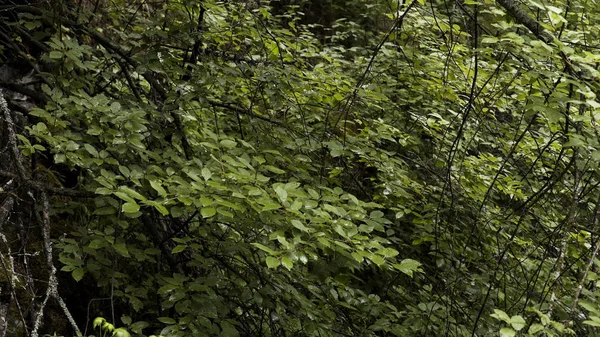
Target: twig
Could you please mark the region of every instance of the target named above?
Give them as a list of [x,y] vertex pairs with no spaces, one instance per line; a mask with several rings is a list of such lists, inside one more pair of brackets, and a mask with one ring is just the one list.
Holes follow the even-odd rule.
[[[42,191],[46,191],[50,195],[57,195],[74,197],[83,198],[93,198],[97,196],[94,192],[75,190],[64,188],[58,188],[50,186],[45,185],[39,182],[32,180],[28,180],[24,183],[28,186],[36,190]],[[17,179],[20,177],[18,175],[11,172],[0,170],[0,177],[4,177],[13,179]]]
[[5,99],[2,90],[0,90],[0,109],[3,115],[5,120],[8,139],[8,146],[12,153],[13,159],[17,168],[18,173],[20,180],[26,180],[25,168],[23,166],[21,162],[21,156],[18,148],[17,143],[12,116]]
[[[27,324],[16,293],[16,287],[15,280],[14,276],[16,273],[14,269],[14,262],[8,242],[5,236],[0,231],[0,241],[7,247],[7,251],[8,263],[4,260],[3,255],[0,254],[0,263],[5,273],[6,278],[9,280],[10,294],[9,307],[10,309],[10,303],[14,300],[15,304],[25,331],[25,335],[28,336],[29,332],[27,328]],[[0,337],[4,337],[6,333],[6,326],[8,322],[7,318],[0,326]],[[8,316],[3,316],[6,318]]]
[[49,298],[52,297],[57,301],[63,312],[71,324],[76,333],[80,335],[80,330],[67,307],[64,301],[60,296],[58,292],[58,280],[56,275],[57,270],[53,263],[52,250],[52,245],[50,237],[50,208],[48,199],[45,191],[40,191],[42,206],[42,217],[40,217],[39,212],[36,212],[36,216],[41,226],[43,240],[44,242],[44,251],[46,255],[46,260],[49,270],[48,286],[44,300],[38,312],[35,317],[34,327],[31,333],[32,337],[38,337],[38,332],[39,326],[43,317],[43,312]]

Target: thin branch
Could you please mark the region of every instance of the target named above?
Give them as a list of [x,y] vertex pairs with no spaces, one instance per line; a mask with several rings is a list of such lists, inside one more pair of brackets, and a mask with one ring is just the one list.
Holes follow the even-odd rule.
[[0,82],[0,86],[21,94],[31,97],[35,101],[45,105],[50,99],[45,93],[28,88],[26,86],[14,83]]
[[26,176],[25,169],[21,161],[21,155],[17,145],[16,135],[14,129],[14,125],[11,112],[8,107],[6,100],[5,100],[3,92],[0,89],[0,112],[3,114],[5,123],[5,128],[7,132],[8,140],[8,146],[10,149],[12,154],[13,160],[17,168],[18,175],[21,180],[26,180]]
[[262,116],[256,114],[249,110],[232,104],[226,103],[210,100],[209,102],[212,106],[224,108],[232,111],[239,114],[245,115],[271,123],[275,125],[282,126],[281,122]]
[[[24,314],[17,297],[15,280],[15,276],[16,272],[14,268],[14,260],[12,256],[11,250],[7,240],[4,234],[0,230],[0,241],[6,246],[7,250],[6,257],[7,255],[8,263],[4,259],[4,255],[0,254],[0,263],[5,273],[6,278],[9,280],[10,293],[9,309],[10,307],[10,302],[14,300],[15,304],[25,331],[25,333],[28,337],[30,335],[28,330],[27,325]],[[0,326],[0,337],[4,337],[6,333],[6,326],[8,322],[8,316],[4,316],[5,320]],[[8,198],[12,201],[12,196]],[[6,206],[3,204],[2,209]]]
[[[50,186],[45,185],[39,182],[32,180],[28,180],[24,183],[28,186],[36,190],[41,191],[45,191],[50,195],[57,195],[74,197],[81,198],[93,198],[97,196],[94,192],[75,190],[64,188],[58,188]],[[13,179],[18,179],[20,176],[11,172],[0,170],[0,177],[12,178]]]
[[32,336],[37,337],[40,323],[43,316],[43,311],[47,302],[50,297],[54,298],[58,303],[76,333],[80,335],[80,331],[72,315],[68,309],[64,301],[60,296],[58,292],[58,280],[56,275],[57,270],[53,263],[52,249],[52,245],[50,237],[50,205],[46,194],[43,190],[40,194],[42,205],[42,216],[40,217],[39,212],[36,212],[36,217],[41,226],[42,235],[44,243],[44,251],[46,256],[46,260],[49,271],[48,286],[43,303],[35,317],[34,327],[32,331]]

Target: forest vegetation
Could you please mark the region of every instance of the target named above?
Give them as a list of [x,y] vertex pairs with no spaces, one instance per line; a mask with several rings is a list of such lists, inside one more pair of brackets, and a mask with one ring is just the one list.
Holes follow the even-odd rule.
[[54,0],[0,1],[0,337],[78,336],[319,337],[432,336],[599,336],[600,160],[600,5],[594,0]]

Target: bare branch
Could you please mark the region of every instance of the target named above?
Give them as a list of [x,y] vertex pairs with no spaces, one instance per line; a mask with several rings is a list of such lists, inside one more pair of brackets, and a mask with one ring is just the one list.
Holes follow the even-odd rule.
[[42,205],[42,214],[41,218],[38,212],[36,212],[36,216],[41,226],[42,235],[44,243],[44,253],[45,251],[47,265],[49,269],[49,273],[48,286],[44,300],[40,309],[35,317],[34,327],[31,335],[34,337],[38,337],[38,331],[43,315],[43,311],[47,302],[50,297],[54,298],[62,309],[65,315],[71,324],[76,333],[80,335],[80,330],[67,307],[64,301],[60,296],[58,292],[58,280],[56,275],[57,270],[53,263],[52,250],[52,245],[50,237],[50,206],[45,190],[40,193]]
[[0,89],[0,109],[5,121],[8,139],[8,147],[10,148],[17,170],[20,179],[26,180],[26,176],[25,169],[21,162],[21,155],[17,145],[16,135],[14,129],[14,125],[11,112],[5,99],[2,91]]

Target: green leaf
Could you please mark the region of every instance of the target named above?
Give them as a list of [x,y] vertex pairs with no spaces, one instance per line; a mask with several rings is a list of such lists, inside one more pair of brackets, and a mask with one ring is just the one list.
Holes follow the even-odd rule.
[[169,212],[166,207],[158,203],[155,202],[151,204],[156,208],[154,209],[158,210],[161,214],[161,215],[165,216],[169,214]]
[[213,207],[203,207],[201,210],[201,215],[205,218],[209,218],[215,215],[216,213],[216,209]]
[[304,225],[301,221],[294,219],[292,221],[291,219],[291,224],[296,228],[304,232],[309,232],[309,228]]
[[279,185],[275,187],[274,188],[274,189],[277,194],[279,199],[282,203],[286,201],[287,199],[287,192],[285,189],[283,185]]
[[52,59],[61,59],[63,57],[63,53],[59,51],[52,51],[49,53],[49,57]]
[[89,247],[93,249],[97,249],[103,247],[106,241],[102,239],[95,239],[90,242]]
[[130,325],[132,321],[131,317],[130,316],[122,315],[121,318],[122,323],[126,325]]
[[118,328],[116,329],[115,329],[112,335],[112,337],[131,337],[128,331],[124,328]]
[[[101,207],[96,209],[93,213],[95,215],[111,215],[116,213],[116,209],[111,206],[106,206],[108,207]],[[109,192],[108,194],[110,194]]]
[[114,192],[113,194],[118,197],[122,200],[129,203],[136,203],[136,202],[131,196],[126,193],[122,191],[116,191],[118,192]]
[[516,336],[516,331],[511,328],[502,328],[500,331],[500,336],[503,337],[512,337]]
[[217,212],[222,215],[230,218],[234,218],[234,213],[231,212],[221,207],[219,207],[218,209],[217,207]]
[[200,198],[200,201],[201,203],[204,207],[212,205],[214,201],[213,199],[204,196]]
[[84,143],[84,147],[88,152],[89,153],[96,158],[100,157],[99,156],[98,151],[91,145],[86,143],[85,145]]
[[205,181],[208,181],[212,176],[212,172],[206,167],[204,167],[201,172],[202,175]]
[[528,330],[528,333],[531,335],[535,335],[540,332],[545,330],[544,326],[540,324],[535,323],[533,324],[532,324]]
[[231,149],[229,148],[234,148],[237,144],[238,143],[232,140],[222,140],[221,142],[220,140],[220,145],[226,148]]
[[112,245],[113,249],[119,254],[124,257],[130,257],[129,251],[128,250],[125,244],[121,243],[116,243]]
[[185,250],[188,247],[185,245],[179,245],[175,246],[172,250],[172,254],[176,254]]
[[270,268],[275,268],[279,266],[280,264],[280,260],[276,258],[270,256],[266,258],[266,263],[269,269]]
[[510,323],[510,317],[503,311],[498,309],[494,309],[494,313],[490,315],[490,316],[502,321],[507,322],[505,323]]
[[287,256],[283,256],[281,260],[282,265],[289,270],[291,270],[293,267],[293,261],[288,257]]
[[376,265],[380,266],[384,264],[385,263],[384,259],[380,256],[378,255],[372,254],[368,256],[369,260],[370,260],[376,264]]
[[122,206],[122,211],[125,213],[134,213],[139,211],[140,207],[137,203],[127,202],[129,203],[124,203]]
[[278,209],[282,207],[279,203],[269,202],[267,202],[263,207],[261,210],[261,212],[269,211]]
[[250,244],[257,248],[271,255],[275,255],[277,254],[275,251],[268,247],[259,243],[252,243]]
[[482,44],[494,44],[498,42],[499,41],[498,38],[490,36],[487,36],[481,39],[481,41]]
[[400,253],[398,251],[392,248],[384,248],[384,249],[377,252],[377,253],[382,255],[387,258],[391,258],[396,256]]
[[165,197],[167,196],[167,192],[162,186],[161,182],[157,180],[150,180],[149,182],[151,186],[161,197]]
[[221,326],[222,332],[220,336],[223,337],[239,337],[239,333],[233,324],[227,321],[225,321],[220,324]]
[[362,263],[364,261],[364,257],[362,255],[357,252],[352,252],[351,255],[358,263]]
[[169,317],[161,317],[157,318],[158,321],[165,324],[176,324],[176,321],[173,319]]
[[94,319],[93,324],[93,328],[95,329],[101,327],[106,321],[105,319],[101,317],[98,317]]
[[583,323],[587,325],[598,327],[600,327],[600,322],[599,322],[592,320],[584,320]]
[[110,106],[111,111],[116,114],[117,113],[121,110],[121,106],[119,102],[113,102]]
[[278,174],[282,174],[286,173],[286,171],[279,168],[275,167],[271,165],[266,165],[263,167],[273,173]]
[[150,326],[150,325],[148,322],[144,321],[139,321],[134,323],[130,326],[130,330],[135,333],[140,334],[142,334],[142,330]]
[[394,264],[393,267],[394,267],[400,271],[412,277],[414,272],[419,272],[421,271],[420,267],[421,263],[415,260],[409,259],[403,259],[400,264]]
[[135,191],[130,188],[125,186],[122,186],[118,188],[128,195],[136,199],[144,201],[148,199],[147,198],[139,193]]
[[516,315],[511,317],[509,322],[513,328],[517,331],[519,331],[525,327],[526,323],[526,322],[522,316]]
[[78,282],[83,278],[84,274],[85,273],[83,268],[77,268],[72,271],[72,276],[74,280]]

